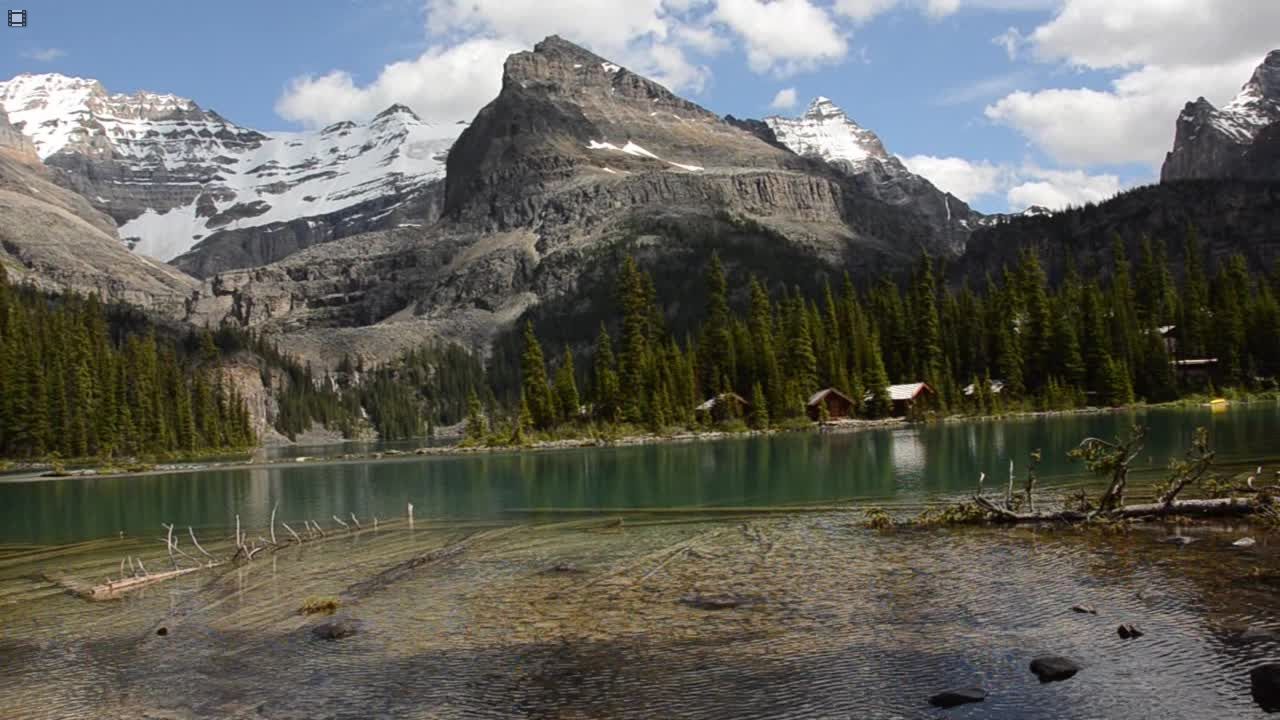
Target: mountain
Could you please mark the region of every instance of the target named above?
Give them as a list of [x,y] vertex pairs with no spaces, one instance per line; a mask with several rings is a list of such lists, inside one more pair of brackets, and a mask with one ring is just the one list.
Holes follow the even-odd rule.
[[893,205],[910,209],[922,215],[941,234],[948,236],[954,252],[962,250],[969,232],[980,224],[983,217],[953,195],[940,190],[925,178],[911,173],[897,157],[887,152],[881,140],[874,132],[859,125],[829,99],[820,96],[813,100],[804,114],[797,118],[774,116],[765,118],[763,122],[781,145],[802,156],[819,158],[853,178],[860,192]]
[[285,349],[330,365],[350,351],[373,361],[435,336],[482,348],[522,317],[534,316],[554,326],[566,342],[579,342],[595,332],[600,314],[612,311],[612,282],[624,254],[637,257],[681,304],[671,309],[673,326],[698,312],[699,269],[715,251],[741,289],[749,272],[780,284],[817,287],[847,271],[863,278],[902,268],[924,251],[954,256],[956,239],[910,205],[896,205],[864,192],[857,178],[817,158],[804,157],[671,93],[666,88],[554,35],[505,61],[501,91],[462,132],[448,153],[442,217],[434,224],[369,232],[316,245],[264,266],[218,273],[192,298],[192,319],[199,323],[226,320],[275,335]]
[[445,154],[463,126],[426,124],[405,106],[395,105],[366,123],[342,122],[318,131],[268,134],[242,127],[184,97],[157,93],[110,94],[98,81],[52,74],[23,74],[0,84],[0,104],[63,185],[80,193],[117,222],[120,234],[135,251],[167,261],[200,277],[225,269],[266,264],[308,245],[404,222],[427,222],[439,214]]
[[1219,110],[1203,97],[1186,105],[1178,118],[1173,149],[1167,155],[1160,175],[1163,182],[1197,178],[1247,178],[1270,179],[1280,178],[1280,102],[1280,49],[1270,52],[1235,98]]
[[1164,241],[1172,272],[1179,274],[1183,265],[1184,241],[1189,229],[1194,227],[1205,255],[1203,259],[1210,275],[1226,257],[1239,252],[1254,272],[1272,272],[1280,260],[1280,181],[1208,179],[1164,183],[1130,189],[1105,202],[1049,213],[1007,216],[1002,222],[977,230],[971,237],[965,253],[948,266],[953,284],[965,280],[976,290],[985,289],[988,276],[998,278],[1005,267],[1015,266],[1023,249],[1034,248],[1051,280],[1061,279],[1069,260],[1083,277],[1106,276],[1112,264],[1111,250],[1114,237],[1125,239],[1129,261],[1136,263],[1140,255],[1140,241],[1145,236]]
[[0,263],[11,280],[32,283],[48,290],[72,290],[84,293],[97,292],[107,300],[134,304],[176,318],[186,313],[185,301],[197,284],[193,279],[166,265],[129,252],[119,239],[113,219],[95,210],[85,198],[54,183],[52,172],[41,163],[34,142],[12,125],[6,113],[0,110]]

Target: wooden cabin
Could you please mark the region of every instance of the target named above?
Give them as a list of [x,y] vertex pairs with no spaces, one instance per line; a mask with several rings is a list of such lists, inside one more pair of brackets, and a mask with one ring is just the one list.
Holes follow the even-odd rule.
[[[927,408],[936,397],[936,393],[931,386],[924,382],[890,385],[887,390],[893,405],[892,416],[897,417],[905,417],[918,410]],[[864,400],[869,401],[873,398],[869,392]]]
[[710,398],[695,408],[695,414],[699,419],[719,422],[735,418],[744,418],[752,405],[739,395],[733,392],[726,392]]
[[828,419],[835,420],[851,417],[855,413],[856,405],[854,400],[835,388],[826,388],[813,394],[806,403],[806,412],[811,420],[817,421],[822,417],[821,408],[825,406]]

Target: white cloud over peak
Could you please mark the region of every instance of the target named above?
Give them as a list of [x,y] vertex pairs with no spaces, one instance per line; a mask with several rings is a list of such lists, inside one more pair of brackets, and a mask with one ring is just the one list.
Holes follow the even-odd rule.
[[453,123],[459,120],[469,121],[478,109],[494,98],[500,88],[503,60],[520,47],[509,42],[481,38],[466,41],[450,47],[431,48],[416,59],[394,63],[383,68],[376,80],[364,87],[357,85],[349,73],[336,71],[317,77],[306,76],[292,80],[274,108],[281,117],[313,127],[326,125],[342,120],[367,118],[396,103],[406,104],[425,120],[440,123]]
[[1094,70],[1120,70],[1108,89],[1077,87],[1012,93],[987,107],[987,118],[1015,129],[1056,161],[1075,167],[1135,163],[1158,167],[1172,143],[1177,114],[1185,103],[1203,95],[1218,106],[1230,100],[1269,50],[1277,45],[1275,28],[1280,27],[1280,3],[1273,0],[1234,0],[1229,9],[1222,4],[1199,0],[1062,0],[1061,10],[1050,20],[1034,29],[1024,40],[1038,60]]
[[1019,166],[999,165],[984,161],[974,162],[963,158],[918,155],[900,158],[911,171],[927,178],[940,188],[969,203],[1002,195],[1011,210],[1017,211],[1033,205],[1056,209],[1102,201],[1117,194],[1123,188],[1119,177],[1112,174],[1090,174],[1082,170],[1047,169],[1033,164]]
[[66,56],[66,51],[58,48],[41,48],[22,52],[21,56],[25,58],[35,60],[41,62],[51,62]]
[[793,108],[797,102],[797,90],[793,87],[789,87],[778,91],[771,102],[770,107],[777,110],[785,110]]
[[848,40],[825,9],[805,0],[718,0],[714,18],[741,38],[750,69],[759,73],[770,72],[781,77],[843,59],[848,50]]

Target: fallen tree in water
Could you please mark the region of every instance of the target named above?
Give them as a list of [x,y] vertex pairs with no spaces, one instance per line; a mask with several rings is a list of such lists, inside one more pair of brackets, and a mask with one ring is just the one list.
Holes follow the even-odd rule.
[[[187,527],[193,548],[203,557],[197,557],[181,549],[174,525],[162,524],[168,535],[158,541],[165,543],[171,569],[157,572],[148,571],[140,558],[129,556],[121,561],[118,579],[106,578],[99,585],[91,585],[62,574],[45,574],[44,578],[75,595],[91,601],[118,600],[128,593],[176,578],[219,567],[231,567],[251,563],[262,553],[273,553],[286,548],[314,542],[323,542],[327,536],[318,523],[312,520],[304,520],[304,535],[298,533],[286,523],[280,523],[290,536],[278,539],[276,532],[277,506],[272,509],[267,537],[259,536],[253,540],[242,530],[239,515],[235,516],[234,552],[228,556],[218,556],[208,551],[200,542],[193,528]],[[365,528],[352,512],[351,517],[354,527],[334,516],[335,520],[349,536],[377,530],[379,526],[378,517],[373,517],[372,528]],[[409,523],[412,528],[412,505],[409,505]]]
[[[1013,492],[1014,477],[1011,465],[1009,490],[1002,503],[983,494],[981,476],[968,511],[950,513],[955,522],[1036,523],[1077,523],[1098,520],[1129,520],[1168,517],[1238,517],[1259,514],[1272,519],[1280,518],[1271,486],[1262,487],[1255,485],[1255,476],[1261,474],[1261,468],[1247,479],[1244,487],[1233,487],[1211,473],[1215,452],[1209,448],[1207,430],[1198,428],[1183,459],[1171,462],[1169,479],[1156,485],[1156,502],[1129,506],[1124,505],[1130,464],[1142,451],[1146,429],[1136,425],[1127,437],[1108,441],[1092,437],[1086,438],[1069,455],[1084,460],[1090,470],[1109,478],[1108,487],[1095,503],[1083,490],[1076,498],[1077,508],[1035,512],[1033,498],[1036,468],[1040,460],[1040,450],[1032,451],[1024,497],[1015,499]],[[1179,500],[1178,496],[1190,486],[1208,485],[1220,492],[1226,490],[1228,497]],[[1250,494],[1249,498],[1238,498],[1235,494]]]

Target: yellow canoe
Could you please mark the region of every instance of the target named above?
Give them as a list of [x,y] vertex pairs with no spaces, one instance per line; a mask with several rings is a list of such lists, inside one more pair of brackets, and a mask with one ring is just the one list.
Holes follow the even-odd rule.
[[1215,398],[1205,404],[1214,411],[1225,411],[1229,404],[1227,399],[1223,398]]

